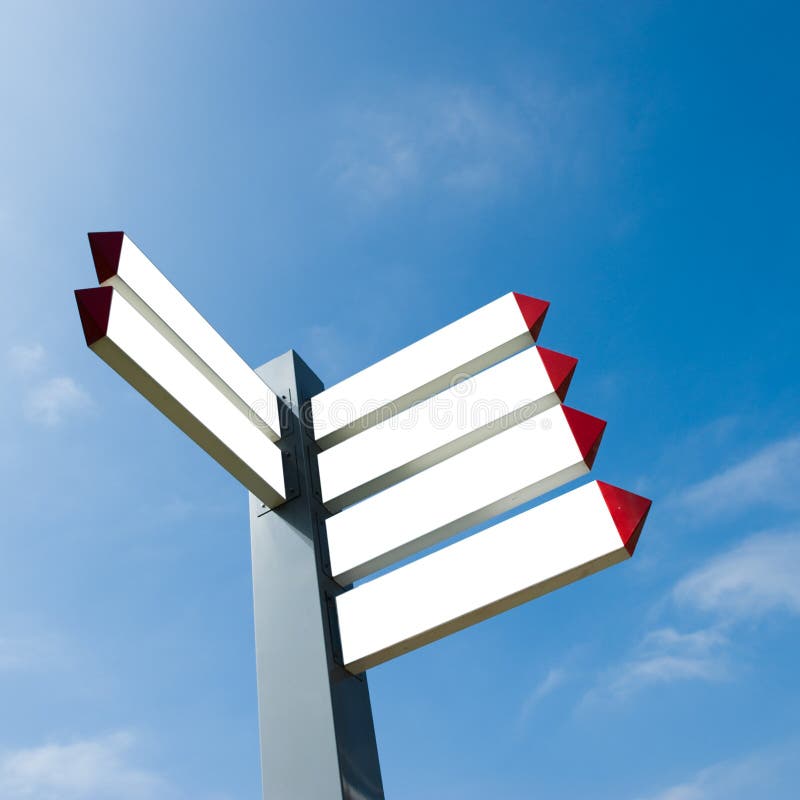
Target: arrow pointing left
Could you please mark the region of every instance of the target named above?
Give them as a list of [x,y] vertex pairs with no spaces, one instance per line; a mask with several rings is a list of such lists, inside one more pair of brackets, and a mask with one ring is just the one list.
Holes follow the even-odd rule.
[[266,436],[181,352],[145,319],[120,293],[109,285],[96,288],[79,290],[75,294],[86,340],[89,347],[268,507],[273,508],[284,502],[286,498],[282,453],[279,448]]
[[112,287],[151,325],[205,376],[229,401],[235,405],[274,443],[280,438],[279,402],[276,396],[236,352],[142,252],[123,231],[89,233],[88,237],[99,285]]

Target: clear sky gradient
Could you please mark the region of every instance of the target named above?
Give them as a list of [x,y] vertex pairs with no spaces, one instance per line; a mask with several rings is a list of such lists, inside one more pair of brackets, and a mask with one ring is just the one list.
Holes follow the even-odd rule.
[[330,384],[512,289],[553,302],[540,342],[581,359],[570,392],[570,404],[610,421],[593,475],[655,499],[634,560],[371,671],[370,682],[385,785],[389,800],[789,800],[796,797],[800,748],[800,439],[798,361],[798,16],[793,3],[729,3],[307,3],[5,2],[0,10],[0,376],[0,797],[4,800],[256,800],[260,791],[247,506],[245,491],[85,348],[71,290],[95,282],[86,231],[124,229],[253,367],[293,347]]

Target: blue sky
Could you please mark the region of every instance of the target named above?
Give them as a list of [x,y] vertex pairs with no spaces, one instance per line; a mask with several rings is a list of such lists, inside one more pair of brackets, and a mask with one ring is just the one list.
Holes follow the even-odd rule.
[[86,231],[124,229],[253,366],[294,347],[329,384],[512,289],[552,301],[540,343],[580,358],[569,403],[610,421],[593,474],[655,500],[634,560],[371,671],[370,680],[385,786],[391,800],[551,799],[700,800],[795,797],[800,749],[800,580],[800,424],[798,420],[797,13],[791,3],[728,3],[159,3],[5,3],[0,14],[0,263],[3,279],[0,444],[0,796],[9,800],[243,800],[260,794],[246,493],[85,348],[71,291],[94,281]]

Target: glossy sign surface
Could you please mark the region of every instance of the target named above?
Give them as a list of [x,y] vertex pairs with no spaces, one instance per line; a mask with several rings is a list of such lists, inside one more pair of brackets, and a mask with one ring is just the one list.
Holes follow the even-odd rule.
[[604,421],[560,405],[535,416],[329,518],[326,523],[332,576],[343,586],[441,541],[447,537],[513,508],[588,472],[605,428]]
[[104,286],[75,292],[87,343],[91,349],[270,508],[279,505],[286,499],[282,455],[278,447],[265,436],[188,360],[113,288]]
[[452,384],[532,345],[540,329],[549,303],[512,292],[425,337],[316,395],[311,402],[315,440],[323,450],[378,423],[445,389]]
[[592,482],[339,595],[336,602],[345,668],[356,673],[436,640],[631,557],[651,501],[599,482]]
[[329,510],[336,511],[417,473],[561,402],[565,395],[578,360],[541,348],[531,347],[494,366],[319,454],[318,461],[323,502]]
[[100,285],[112,287],[177,349],[273,442],[281,438],[278,398],[220,335],[123,232],[89,233],[89,240]]

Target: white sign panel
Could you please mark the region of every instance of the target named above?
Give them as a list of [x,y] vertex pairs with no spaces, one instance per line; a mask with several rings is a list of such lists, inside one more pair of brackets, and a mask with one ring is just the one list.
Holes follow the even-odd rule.
[[594,573],[632,556],[651,501],[600,482],[593,482],[348,591],[336,598],[343,662],[347,669],[355,674]]
[[323,450],[378,423],[445,389],[460,377],[472,375],[533,344],[549,307],[547,302],[516,293],[510,293],[342,381],[312,398],[313,427],[316,441]]
[[326,524],[331,572],[335,580],[343,586],[534,498],[590,471],[606,422],[560,404],[488,439],[329,518]]
[[86,340],[90,348],[264,503],[271,508],[280,505],[286,498],[282,455],[278,447],[259,431],[223,393],[111,286],[75,291]]
[[123,232],[102,232],[88,234],[98,279],[102,286],[111,286],[198,369],[272,441],[277,441],[281,436],[278,399],[257,375]]
[[576,364],[576,359],[543,348],[531,347],[504,361],[319,454],[318,463],[323,502],[330,511],[337,511],[421,471],[563,401]]

